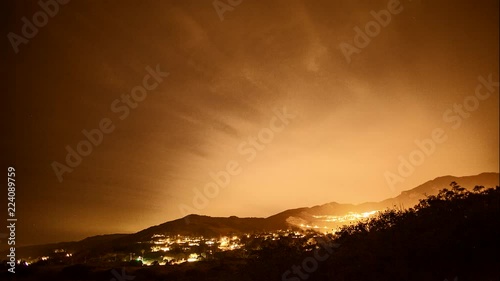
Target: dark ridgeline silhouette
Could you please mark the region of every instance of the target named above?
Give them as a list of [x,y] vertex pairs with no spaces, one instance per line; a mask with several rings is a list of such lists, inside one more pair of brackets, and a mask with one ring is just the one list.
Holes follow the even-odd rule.
[[[313,231],[307,231],[305,235],[298,239],[283,235],[278,239],[246,238],[241,240],[245,246],[238,250],[216,253],[213,258],[198,262],[173,265],[141,267],[141,263],[137,261],[114,265],[112,270],[104,264],[77,264],[64,267],[47,267],[43,262],[18,269],[19,280],[112,280],[110,271],[123,272],[118,266],[124,266],[135,280],[286,280],[290,281],[305,280],[373,280],[499,280],[500,260],[498,256],[500,249],[500,187],[488,188],[476,185],[471,191],[452,181],[451,187],[440,190],[438,194],[429,196],[410,209],[395,208],[385,210],[375,217],[355,224],[344,226],[337,234],[321,235]],[[311,258],[316,255],[315,251],[322,251],[322,259],[311,266]],[[304,262],[309,259],[309,270],[305,269]],[[140,254],[140,243],[134,246]],[[5,267],[0,276],[8,274]],[[102,236],[101,240],[106,241],[109,237]]]
[[302,265],[304,260],[312,254],[291,244],[284,245],[280,242],[267,246],[255,255],[250,263],[248,272],[257,280],[286,280],[291,281],[306,280],[432,280],[441,281],[446,280],[500,280],[500,260],[498,256],[500,248],[500,187],[486,189],[482,186],[475,186],[471,192],[452,181],[450,189],[443,189],[437,195],[429,196],[411,209],[390,209],[381,213],[376,217],[356,224],[343,227],[332,239],[341,245],[327,260],[318,263],[318,269],[310,273],[302,269],[281,279],[280,275],[293,265]]

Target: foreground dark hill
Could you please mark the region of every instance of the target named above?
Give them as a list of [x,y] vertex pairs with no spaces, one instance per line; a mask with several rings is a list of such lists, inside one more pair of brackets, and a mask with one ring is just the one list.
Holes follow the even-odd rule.
[[125,247],[133,243],[147,241],[155,234],[163,234],[213,237],[225,235],[299,228],[308,229],[300,225],[319,225],[318,230],[329,230],[357,221],[331,221],[331,216],[342,216],[352,212],[358,213],[384,210],[393,207],[410,207],[415,205],[427,195],[436,195],[440,189],[448,187],[450,183],[454,181],[469,189],[477,185],[482,185],[486,187],[493,187],[499,184],[499,173],[483,173],[478,175],[461,177],[445,176],[427,182],[413,189],[402,192],[399,196],[379,202],[373,202],[356,205],[350,204],[330,203],[309,208],[290,209],[267,218],[246,218],[230,217],[226,218],[192,215],[145,229],[136,233],[127,235],[123,234],[97,236],[88,238],[81,241],[24,247],[18,249],[19,256],[41,256],[50,253],[55,249],[64,248],[72,252],[91,251],[104,252],[108,250]]
[[[288,221],[288,225],[293,224],[298,227],[300,224],[309,225],[319,225],[321,230],[322,226],[327,226],[329,231],[332,228],[337,228],[347,223],[345,222],[331,222],[331,216],[342,216],[351,212],[360,214],[365,212],[380,211],[390,208],[409,208],[414,206],[419,203],[419,200],[424,199],[429,195],[436,195],[442,189],[448,187],[451,182],[456,182],[465,188],[471,190],[477,185],[488,187],[494,187],[500,184],[499,173],[484,173],[477,175],[460,177],[450,176],[439,177],[429,181],[410,190],[404,191],[396,197],[387,199],[380,202],[369,202],[357,205],[351,204],[342,204],[334,202],[308,208],[301,208],[288,210],[267,218],[277,223],[284,221]],[[330,221],[325,220],[330,219]]]
[[408,191],[403,191],[398,197],[387,199],[377,204],[382,207],[402,206],[406,208],[409,208],[416,205],[421,199],[425,199],[429,195],[436,195],[439,191],[445,187],[448,187],[451,182],[459,183],[464,188],[471,190],[477,185],[488,187],[494,187],[500,184],[499,173],[482,173],[478,175],[458,177],[452,176],[443,176],[427,182]]
[[[470,191],[453,182],[450,186],[434,195],[427,197],[414,207],[407,209],[389,209],[371,219],[343,227],[332,239],[340,246],[331,252],[327,258],[315,259],[313,253],[306,251],[295,252],[293,246],[276,243],[261,250],[249,265],[246,271],[252,276],[252,280],[311,280],[354,280],[358,281],[371,280],[419,280],[439,281],[448,280],[473,281],[485,281],[500,280],[500,260],[498,256],[500,249],[500,187],[486,189],[479,187]],[[265,255],[265,264],[259,261]]]
[[[67,263],[63,265],[39,263],[19,268],[15,280],[33,281],[82,280],[88,281],[133,280],[235,281],[257,281],[279,280],[290,281],[307,280],[311,281],[338,280],[345,281],[398,280],[417,281],[423,280],[432,281],[454,280],[467,281],[485,281],[500,280],[500,261],[497,256],[500,251],[500,186],[487,189],[478,185],[470,191],[453,182],[450,187],[440,190],[437,195],[429,196],[410,209],[388,209],[367,220],[342,227],[336,234],[320,235],[316,232],[307,232],[300,238],[280,234],[277,238],[263,240],[259,238],[248,240],[243,249],[220,252],[211,258],[191,263],[187,262],[176,265],[157,265],[143,266],[135,261],[115,263],[89,262]],[[195,225],[206,222],[207,218],[199,216],[190,216]],[[5,268],[0,267],[0,281],[12,276]],[[103,236],[87,239],[87,243],[110,238]],[[167,224],[158,226],[147,231],[158,231]],[[250,219],[254,223],[261,224],[265,219]],[[221,219],[228,224],[237,217]]]

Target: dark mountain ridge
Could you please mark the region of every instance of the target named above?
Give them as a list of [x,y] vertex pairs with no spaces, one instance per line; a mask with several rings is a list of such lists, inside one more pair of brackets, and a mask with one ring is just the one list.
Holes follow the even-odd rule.
[[451,182],[456,182],[470,190],[477,185],[492,187],[499,185],[499,173],[483,173],[478,175],[460,177],[450,176],[439,177],[429,181],[410,190],[404,191],[398,196],[378,202],[369,202],[356,205],[350,204],[342,204],[333,202],[311,207],[306,207],[286,210],[266,218],[240,218],[235,216],[227,217],[213,217],[194,214],[145,229],[133,234],[117,234],[93,236],[76,242],[67,242],[21,247],[17,249],[20,257],[47,255],[57,249],[63,248],[75,252],[98,248],[106,249],[124,246],[133,243],[149,241],[154,234],[202,236],[207,237],[269,231],[284,229],[299,229],[301,224],[323,224],[322,227],[329,230],[333,227],[337,227],[347,222],[329,222],[322,217],[342,216],[351,213],[359,213],[383,210],[389,208],[412,207],[428,195],[436,195],[440,189],[447,188]]

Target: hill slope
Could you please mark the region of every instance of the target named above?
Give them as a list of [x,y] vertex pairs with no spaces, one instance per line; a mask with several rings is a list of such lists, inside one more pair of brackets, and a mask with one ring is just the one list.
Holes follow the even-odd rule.
[[451,182],[455,181],[464,187],[471,189],[476,185],[482,185],[486,187],[493,187],[499,184],[499,173],[483,173],[478,175],[461,177],[443,176],[427,182],[413,189],[402,192],[399,196],[379,202],[370,202],[357,205],[332,202],[319,206],[290,209],[266,218],[213,217],[197,215],[192,215],[145,229],[133,234],[122,234],[95,236],[76,242],[68,242],[53,244],[22,247],[17,250],[23,256],[41,256],[51,252],[55,249],[64,248],[73,252],[98,248],[103,249],[116,246],[123,246],[133,243],[147,241],[155,234],[183,235],[213,237],[225,235],[277,230],[291,228],[311,229],[328,231],[346,224],[354,223],[363,218],[368,216],[366,211],[373,215],[373,211],[382,210],[396,206],[412,207],[427,195],[436,195],[439,189],[447,188]]

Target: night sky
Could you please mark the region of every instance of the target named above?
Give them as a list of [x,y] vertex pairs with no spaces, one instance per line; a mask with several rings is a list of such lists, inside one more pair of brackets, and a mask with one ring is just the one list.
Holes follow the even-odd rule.
[[[460,176],[499,171],[499,127],[498,86],[467,115],[447,111],[475,94],[479,76],[498,82],[499,69],[499,1],[436,1],[402,0],[391,20],[365,47],[350,55],[350,63],[342,52],[341,43],[353,45],[357,27],[365,31],[365,25],[375,19],[370,12],[384,10],[390,1],[244,1],[219,16],[212,1],[72,1],[60,8],[28,43],[19,45],[17,55],[5,35],[4,46],[7,52],[7,130],[2,140],[6,157],[2,157],[3,167],[15,166],[17,180],[18,244],[31,244],[82,239],[91,235],[110,233],[128,233],[185,216],[179,204],[193,207],[194,189],[203,192],[205,186],[214,181],[209,174],[225,170],[228,163],[238,164],[239,173],[197,213],[214,216],[269,216],[286,209],[323,204],[328,202],[355,203],[383,200],[439,176],[448,175]],[[387,171],[396,174],[402,157],[407,159],[417,147],[414,141],[431,138],[434,130],[441,128],[446,137],[404,181],[391,186],[386,179]],[[111,133],[103,133],[102,142],[59,180],[54,170],[54,161],[66,166],[67,145],[75,150],[78,143],[87,138],[81,131],[97,129],[104,118]],[[15,1],[8,16],[7,32],[22,34],[22,17],[31,18],[40,8],[35,1]],[[121,98],[143,83],[147,74],[151,88],[140,102],[128,104]],[[267,141],[252,147],[250,138],[260,135]],[[282,120],[276,114],[284,109],[290,118]],[[163,76],[151,77],[157,67]],[[481,93],[489,93],[484,85]]]

